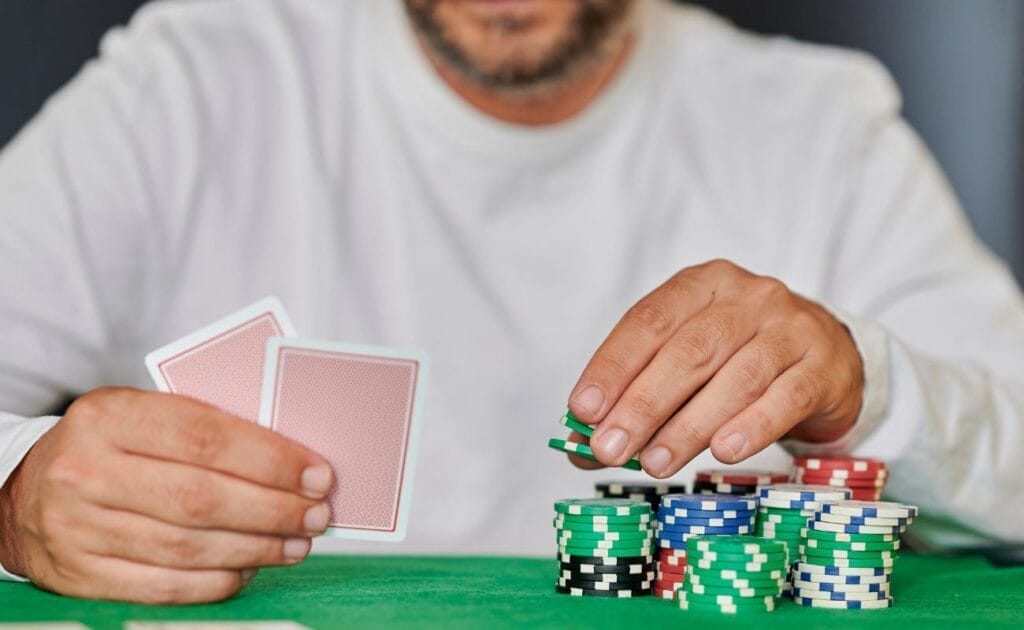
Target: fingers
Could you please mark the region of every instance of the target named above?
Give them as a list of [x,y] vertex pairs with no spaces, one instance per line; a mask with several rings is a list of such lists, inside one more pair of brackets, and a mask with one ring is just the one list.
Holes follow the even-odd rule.
[[650,361],[681,324],[709,305],[714,294],[714,286],[698,282],[691,273],[685,271],[678,274],[634,305],[614,328],[592,357],[570,396],[569,405],[574,414],[583,421],[592,424],[602,420],[631,382]]
[[831,388],[827,366],[815,364],[807,360],[799,362],[784,372],[772,383],[761,397],[716,431],[710,442],[711,453],[722,462],[729,464],[738,462],[762,450],[785,434],[795,425],[807,418],[819,408]]
[[[700,388],[704,386],[736,351],[756,334],[760,321],[760,314],[735,302],[716,302],[683,324],[628,387],[595,431],[591,441],[596,456],[607,464],[621,465],[643,447],[654,433]],[[663,460],[664,451],[656,451],[648,454],[649,463],[659,469],[669,465]]]
[[310,539],[301,537],[291,538],[263,535],[246,534],[230,531],[182,527],[130,512],[95,507],[78,520],[78,526],[66,533],[73,544],[87,552],[102,556],[113,557],[144,564],[181,569],[235,569],[296,564],[307,556],[311,545]]
[[667,477],[673,475],[709,446],[711,438],[721,426],[761,397],[775,379],[802,357],[807,343],[791,339],[784,333],[765,332],[757,335],[731,357],[712,379],[655,434],[643,451],[640,458],[645,471],[656,477]]
[[307,537],[321,534],[326,527],[329,516],[328,505],[291,493],[262,486],[218,472],[174,462],[149,459],[134,455],[119,455],[103,463],[104,470],[84,489],[89,498],[102,506],[139,513],[179,526],[227,530],[260,534]]
[[123,559],[94,555],[84,555],[74,570],[50,574],[35,582],[44,588],[64,594],[83,598],[135,602],[160,605],[173,605],[217,602],[231,597],[244,587],[255,573],[255,570],[185,570],[142,564]]
[[[588,470],[594,470],[604,468],[604,465],[599,462],[568,452],[569,459],[572,464],[581,469]],[[588,439],[572,430],[568,437],[569,441],[580,444],[588,444]]]
[[200,466],[246,479],[259,484],[302,494],[311,498],[323,498],[333,483],[333,475],[329,466],[323,458],[302,446],[253,423],[236,418],[213,407],[184,397],[125,389],[95,391],[88,399],[81,399],[75,404],[84,403],[91,413],[107,420],[100,425],[117,447],[127,452]]

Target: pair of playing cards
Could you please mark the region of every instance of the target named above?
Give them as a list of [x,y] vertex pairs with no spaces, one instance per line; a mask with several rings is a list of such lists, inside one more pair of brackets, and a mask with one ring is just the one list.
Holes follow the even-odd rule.
[[279,300],[270,296],[146,356],[146,366],[161,391],[188,396],[264,426],[321,454],[332,466],[337,480],[327,499],[331,512],[327,536],[400,542],[405,536],[421,421],[427,363],[421,352],[300,339]]

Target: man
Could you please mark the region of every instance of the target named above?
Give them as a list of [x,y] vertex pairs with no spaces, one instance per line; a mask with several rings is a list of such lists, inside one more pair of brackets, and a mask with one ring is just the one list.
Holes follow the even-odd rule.
[[[993,539],[1024,540],[1024,490],[1016,458],[1024,445],[1024,304],[1008,272],[974,239],[935,164],[898,114],[899,98],[884,71],[861,55],[745,35],[702,11],[642,0],[405,1],[228,0],[156,3],[104,41],[101,56],[49,104],[0,157],[0,405],[2,409],[0,562],[9,573],[74,596],[165,602],[217,601],[241,589],[259,567],[300,561],[327,520],[322,498],[333,480],[319,456],[250,424],[186,399],[102,384],[145,386],[143,353],[270,292],[281,297],[304,335],[426,349],[434,368],[409,539],[398,551],[550,553],[550,500],[589,494],[593,477],[573,471],[543,445],[565,400],[584,421],[598,424],[592,443],[601,462],[615,467],[637,452],[647,472],[661,479],[712,459],[785,467],[780,437],[793,449],[867,453],[890,461],[892,494]],[[83,394],[62,417],[34,417],[66,396]],[[350,543],[332,549],[382,551],[385,546]]]

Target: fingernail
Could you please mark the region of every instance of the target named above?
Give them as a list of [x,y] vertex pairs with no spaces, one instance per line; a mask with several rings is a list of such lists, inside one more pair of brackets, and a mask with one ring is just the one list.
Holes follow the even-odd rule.
[[589,385],[573,398],[577,406],[589,412],[592,417],[599,413],[604,400],[604,395],[601,389],[595,385]]
[[320,498],[325,496],[331,485],[331,470],[326,466],[321,465],[317,466],[308,467],[302,472],[301,481],[305,493],[311,498]]
[[644,470],[653,475],[658,475],[664,472],[666,468],[670,465],[672,458],[671,452],[666,448],[662,446],[657,446],[645,452],[641,456],[641,463]]
[[329,516],[329,507],[325,504],[319,504],[308,509],[304,516],[303,524],[306,531],[316,534],[322,533],[327,527]]
[[617,459],[621,457],[625,451],[629,441],[629,437],[625,430],[618,428],[612,428],[599,437],[599,446],[608,458],[613,459]]
[[256,575],[257,571],[256,569],[250,569],[243,569],[241,572],[241,577],[244,583],[248,583]]
[[735,432],[723,439],[721,443],[726,448],[731,451],[734,459],[738,458],[742,455],[747,443],[746,437],[741,432]]
[[307,555],[311,545],[311,541],[306,538],[290,538],[285,540],[283,547],[283,553],[285,557],[291,560],[296,561],[304,559]]

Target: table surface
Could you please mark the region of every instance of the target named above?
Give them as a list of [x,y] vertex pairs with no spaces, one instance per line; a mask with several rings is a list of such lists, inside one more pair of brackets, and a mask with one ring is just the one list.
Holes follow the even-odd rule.
[[[553,592],[555,561],[526,558],[315,556],[295,567],[263,570],[243,592],[228,601],[213,605],[158,607],[77,600],[53,595],[26,584],[0,583],[0,621],[79,621],[95,629],[119,629],[126,620],[294,620],[315,629],[346,627],[554,627],[619,628],[683,623],[697,614],[680,611],[674,603],[650,597],[620,600],[572,597]],[[980,557],[952,558],[904,554],[893,573],[894,608],[856,611],[807,609],[785,600],[774,613],[756,617],[757,627],[835,628],[835,624],[895,628],[961,625],[1024,628],[1024,567],[996,568]],[[721,620],[746,626],[752,622],[749,617]]]

